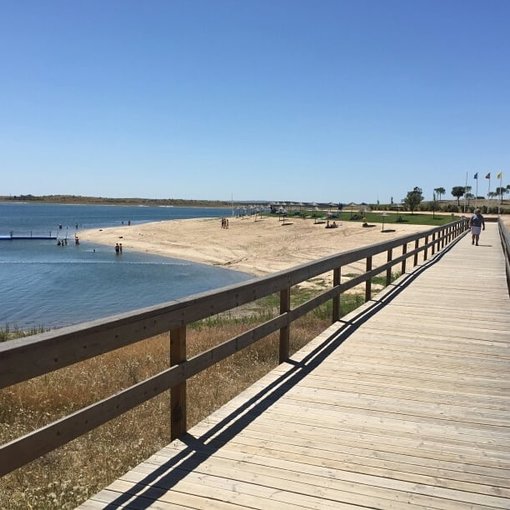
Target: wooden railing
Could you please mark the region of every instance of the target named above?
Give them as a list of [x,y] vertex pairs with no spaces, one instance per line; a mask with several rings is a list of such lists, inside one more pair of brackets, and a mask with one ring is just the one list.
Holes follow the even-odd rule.
[[[385,272],[387,285],[391,282],[392,268],[396,266],[404,274],[409,260],[417,266],[419,254],[425,261],[464,233],[468,223],[463,219],[444,226],[328,257],[268,276],[153,307],[7,342],[0,344],[0,389],[94,357],[165,332],[170,332],[170,366],[165,370],[141,382],[10,442],[0,447],[0,476],[10,472],[105,423],[165,391],[171,389],[171,439],[175,438],[186,432],[186,380],[235,353],[279,330],[279,361],[283,362],[289,358],[289,337],[292,322],[326,302],[332,299],[332,322],[340,319],[340,297],[342,293],[365,282],[365,298],[370,301],[372,293],[371,278]],[[188,359],[186,355],[186,327],[191,323],[237,307],[275,293],[280,294],[280,313],[275,317],[219,345]],[[291,310],[290,291],[293,286],[329,271],[333,271],[333,287]],[[341,284],[342,267],[364,259],[367,271]],[[386,255],[386,262],[374,268],[372,259],[379,254]]]
[[498,223],[499,231],[502,244],[502,248],[505,256],[506,274],[508,288],[510,293],[510,233],[508,229],[501,219],[499,217]]

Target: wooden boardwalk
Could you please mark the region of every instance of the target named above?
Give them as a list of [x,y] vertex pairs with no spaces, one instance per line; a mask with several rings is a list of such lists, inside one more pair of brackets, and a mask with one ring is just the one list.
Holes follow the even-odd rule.
[[270,510],[371,508],[384,509],[510,509],[510,302],[504,272],[504,263],[496,225],[489,223],[478,247],[472,245],[468,234],[427,268],[421,267],[401,279],[361,309],[337,323],[286,362],[194,428],[83,504],[80,508],[228,509],[243,508]]

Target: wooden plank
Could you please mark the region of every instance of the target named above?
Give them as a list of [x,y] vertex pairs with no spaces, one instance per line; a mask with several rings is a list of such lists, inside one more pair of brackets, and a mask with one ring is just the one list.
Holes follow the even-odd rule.
[[[170,397],[171,412],[170,419],[170,424],[171,440],[175,439],[187,431],[187,381],[185,380],[171,388]],[[186,327],[183,326],[170,331],[170,366],[182,365],[187,359]]]
[[[418,448],[434,453],[437,449],[451,456],[459,456],[470,459],[478,459],[481,452],[485,452],[480,461],[483,465],[506,468],[510,460],[509,450],[503,451],[497,447],[497,441],[492,440],[490,445],[483,441],[470,442],[457,435],[452,435],[453,427],[446,430],[443,436],[426,434],[426,427],[418,428],[415,433],[408,433],[396,430],[391,430],[382,426],[378,428],[360,423],[356,425],[344,426],[340,423],[329,421],[320,426],[316,425],[317,421],[295,418],[295,422],[288,426],[288,434],[302,434],[304,438],[322,439],[324,441],[332,441],[331,436],[336,432],[358,444],[368,443],[373,444],[380,444],[384,443],[384,447],[399,445],[399,450],[411,454]],[[258,432],[269,433],[269,430],[279,430],[290,421],[273,416],[264,418],[265,423],[254,421],[250,424],[250,428]],[[417,436],[421,440],[416,440]]]
[[[453,508],[464,509],[466,504],[476,504],[478,508],[506,508],[508,500],[504,498],[442,488],[437,486],[433,487],[381,477],[374,477],[357,473],[341,472],[322,467],[301,464],[297,466],[290,462],[266,458],[258,463],[253,455],[241,460],[232,453],[230,459],[223,458],[219,453],[212,458],[205,455],[194,469],[194,474],[199,473],[217,476],[281,490],[291,491],[296,494],[296,504],[301,494],[313,494],[316,490],[329,500],[370,506],[379,505],[386,500],[392,503],[392,509],[409,508],[408,501],[411,494],[414,505],[425,508]],[[150,465],[145,467],[150,472]],[[163,457],[162,462],[169,460]]]
[[333,444],[316,441],[308,441],[304,444],[295,444],[285,438],[277,441],[256,438],[245,435],[235,436],[225,447],[250,454],[252,453],[265,454],[284,459],[295,458],[302,462],[332,467],[331,463],[338,469],[383,476],[394,477],[409,481],[423,481],[423,477],[433,477],[441,479],[441,483],[454,488],[466,488],[465,483],[472,484],[476,483],[476,491],[488,494],[501,495],[500,488],[510,489],[510,470],[501,470],[498,477],[484,473],[470,473],[465,471],[465,465],[453,462],[443,463],[445,467],[438,467],[437,462],[431,462],[422,457],[405,455],[371,450],[348,445],[337,447]]
[[[340,431],[335,438],[325,441],[323,435],[316,428],[299,426],[293,427],[292,432],[286,436],[278,438],[278,441],[271,439],[270,433],[271,427],[265,427],[259,424],[251,427],[235,437],[232,441],[241,442],[248,440],[256,440],[274,443],[276,449],[278,444],[282,444],[281,449],[285,450],[287,444],[302,447],[315,447],[319,455],[324,451],[330,451],[339,454],[343,452],[350,455],[356,450],[358,456],[363,457],[389,458],[398,460],[407,459],[407,463],[429,466],[438,472],[442,469],[454,468],[468,475],[473,475],[475,480],[485,476],[491,477],[498,481],[502,479],[509,481],[510,466],[497,459],[493,459],[480,462],[477,456],[461,455],[454,456],[447,450],[442,450],[430,442],[412,442],[369,433],[360,434],[350,431]],[[508,485],[497,482],[495,487]],[[214,440],[210,443],[215,444]]]
[[[152,456],[153,466],[149,464],[140,466],[132,470],[113,485],[119,489],[123,487],[132,494],[141,493],[154,488],[167,494],[157,500],[174,499],[174,493],[178,495],[180,501],[190,504],[193,500],[188,495],[199,496],[209,501],[217,502],[218,500],[229,505],[235,504],[235,508],[250,508],[264,510],[291,510],[302,508],[335,508],[332,503],[328,504],[320,498],[310,495],[302,494],[298,502],[292,494],[280,493],[261,483],[254,484],[231,477],[222,476],[220,470],[211,474],[194,471],[176,469],[167,477],[163,478],[148,486],[143,483],[146,477],[151,474],[151,469],[155,466],[160,466]],[[336,507],[345,510],[359,508],[359,506],[341,504]],[[167,493],[170,486],[171,492]]]

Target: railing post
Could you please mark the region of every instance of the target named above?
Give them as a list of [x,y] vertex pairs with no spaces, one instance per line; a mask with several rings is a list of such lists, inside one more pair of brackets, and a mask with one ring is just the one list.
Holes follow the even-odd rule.
[[[371,278],[368,278],[365,283],[366,284],[365,293],[365,302],[368,302],[371,298]],[[366,272],[368,272],[372,270],[372,256],[368,256],[366,260]]]
[[419,239],[416,239],[415,242],[415,246],[414,248],[416,252],[414,256],[414,267],[417,266],[418,262],[418,253],[417,251],[419,247]]
[[[386,286],[389,286],[391,282],[392,274],[392,269],[390,266],[386,271]],[[394,251],[390,248],[387,252],[387,262],[393,261],[392,260],[392,251]]]
[[436,233],[435,231],[432,235],[432,240],[431,255],[433,255],[435,254],[436,240]]
[[428,257],[428,249],[429,235],[425,236],[425,244],[423,260],[426,261]]
[[[186,432],[187,428],[187,413],[186,390],[186,380],[185,382],[171,388],[171,428],[170,432],[171,440],[174,440]],[[186,326],[170,330],[170,365],[173,366],[186,361]]]
[[[337,322],[340,318],[340,295],[337,296],[332,299],[332,323]],[[335,287],[341,285],[341,267],[333,269],[333,286]]]
[[[289,345],[290,329],[289,324],[280,329],[279,350],[279,363],[285,362],[289,357]],[[290,288],[280,290],[280,315],[281,315],[290,311]]]
[[[402,275],[405,274],[406,268],[406,258],[404,258],[402,262],[401,269],[401,273]],[[402,255],[406,255],[407,253],[407,243],[402,246]]]

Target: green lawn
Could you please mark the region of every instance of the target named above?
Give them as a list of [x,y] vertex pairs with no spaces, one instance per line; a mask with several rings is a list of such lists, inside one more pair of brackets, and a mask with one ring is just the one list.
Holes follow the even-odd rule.
[[351,212],[341,212],[335,220],[347,222],[349,221],[373,224],[382,224],[383,220],[385,225],[397,224],[399,223],[437,226],[446,224],[456,220],[460,219],[460,216],[451,214],[445,215],[438,215],[416,213],[412,214],[408,212],[403,213],[393,212],[386,212],[384,217],[381,213],[376,213],[368,212],[363,216],[359,213]]

